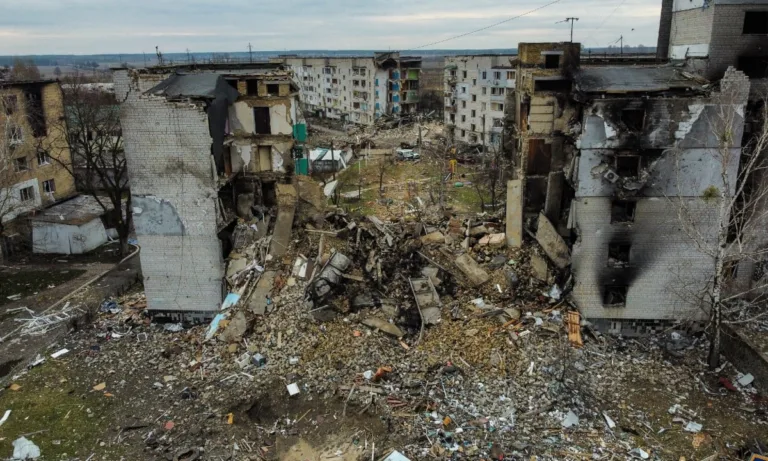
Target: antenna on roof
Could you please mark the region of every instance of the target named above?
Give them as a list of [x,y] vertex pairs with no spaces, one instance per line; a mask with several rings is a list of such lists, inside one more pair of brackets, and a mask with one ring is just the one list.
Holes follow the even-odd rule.
[[249,57],[249,62],[253,63],[252,56],[252,46],[250,42],[248,43]]
[[159,65],[163,65],[164,64],[164,60],[162,52],[160,51],[158,46],[156,46],[156,54],[158,59],[158,63]]

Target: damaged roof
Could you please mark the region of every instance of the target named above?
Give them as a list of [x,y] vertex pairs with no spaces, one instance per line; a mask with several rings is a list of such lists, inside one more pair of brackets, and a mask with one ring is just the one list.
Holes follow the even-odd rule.
[[574,82],[578,90],[586,92],[613,93],[648,92],[659,92],[673,90],[700,90],[705,88],[706,80],[681,71],[677,68],[666,66],[644,67],[600,67],[582,68],[574,74]]
[[220,74],[211,72],[202,72],[204,73],[185,74],[175,73],[159,84],[152,88],[146,93],[171,98],[177,98],[184,97],[193,98],[216,99],[221,96],[232,102],[236,100],[239,94],[236,89],[229,85],[226,81]]
[[52,206],[39,212],[34,216],[30,217],[30,221],[72,225],[81,225],[101,217],[105,212],[115,210],[111,202],[107,197],[101,198],[102,203],[109,209],[105,211],[95,198],[89,195],[80,195],[73,198]]

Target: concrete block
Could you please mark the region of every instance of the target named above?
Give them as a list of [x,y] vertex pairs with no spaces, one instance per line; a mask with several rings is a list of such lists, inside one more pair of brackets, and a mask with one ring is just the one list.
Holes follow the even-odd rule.
[[436,231],[423,236],[422,235],[421,240],[422,244],[427,245],[434,244],[438,243],[441,244],[445,243],[445,236],[440,231]]
[[548,266],[546,260],[542,257],[534,253],[531,257],[531,263],[532,275],[537,279],[544,282],[548,282]]
[[466,275],[470,282],[471,286],[478,286],[487,282],[490,278],[489,274],[484,270],[474,261],[470,255],[465,253],[456,259],[455,262],[456,266]]
[[488,246],[494,248],[503,247],[506,241],[504,233],[499,233],[495,234],[489,234],[481,238],[478,243],[481,246]]
[[538,221],[538,226],[536,235],[536,239],[542,247],[546,254],[558,268],[563,269],[570,265],[570,251],[567,245],[547,217],[540,213]]
[[505,236],[507,246],[520,248],[522,245],[523,223],[523,205],[522,184],[522,180],[511,180],[507,182],[506,230]]

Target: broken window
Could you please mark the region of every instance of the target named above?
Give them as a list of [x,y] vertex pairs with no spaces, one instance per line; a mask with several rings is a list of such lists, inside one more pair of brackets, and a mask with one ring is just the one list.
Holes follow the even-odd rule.
[[500,103],[491,103],[491,110],[494,111],[504,111],[504,104]]
[[461,130],[461,138],[463,138],[467,135],[466,134],[465,130]]
[[17,99],[18,99],[16,95],[4,95],[3,98],[3,108],[6,115],[10,115],[14,113],[18,108],[18,103]]
[[487,105],[484,101],[482,104],[481,102],[481,110],[484,111],[487,109]]
[[42,103],[42,90],[38,85],[30,88],[25,88],[24,91],[27,107],[28,117],[29,123],[32,129],[33,136],[38,137],[45,136],[47,132],[46,120]]
[[506,74],[506,78],[507,80],[511,80],[515,78],[515,72],[513,71],[507,71]]
[[250,80],[246,80],[246,94],[249,95],[254,96],[258,95],[258,80],[254,79],[248,79]]
[[486,95],[487,93],[487,87],[483,87],[482,90],[482,95]]
[[528,158],[526,172],[530,175],[544,175],[549,173],[550,169],[552,155],[551,150],[552,145],[546,143],[544,139],[529,139]]
[[621,119],[628,129],[632,131],[642,131],[644,124],[645,114],[645,110],[641,109],[622,109]]
[[476,86],[477,82],[477,80],[475,79],[472,80],[472,85],[475,86]]
[[466,101],[462,101],[462,108],[466,108]]
[[54,179],[50,179],[43,182],[43,188],[44,192],[53,194],[56,190],[55,183]]
[[476,110],[472,109],[474,110],[471,110],[471,117],[476,117]]
[[621,177],[635,177],[639,176],[640,166],[640,156],[616,156],[615,161],[615,169],[617,174]]
[[271,134],[271,128],[269,107],[254,107],[255,134]]
[[477,100],[477,95],[472,95],[472,102],[476,102]]
[[560,55],[556,54],[548,54],[546,55],[545,56],[545,68],[548,69],[555,69],[559,68],[560,64]]
[[738,275],[738,261],[725,261],[723,267],[723,277],[725,281],[731,281],[735,280]]
[[462,116],[462,122],[466,122],[466,115],[462,115],[461,118]]
[[623,223],[634,222],[636,206],[636,201],[613,200],[611,207],[611,223]]
[[37,156],[38,166],[40,166],[47,165],[51,163],[51,159],[48,152],[44,150],[40,150],[37,152]]
[[270,96],[275,96],[279,95],[279,84],[267,84],[267,94]]
[[[226,81],[228,85],[236,90],[238,89],[238,81],[236,80],[228,79]],[[306,76],[304,78],[306,81]]]
[[625,267],[629,266],[630,260],[630,256],[631,244],[627,243],[613,243],[609,244],[608,261],[608,267]]
[[18,172],[26,171],[29,170],[29,165],[26,157],[20,157],[15,159],[15,170]]
[[624,307],[626,304],[628,290],[628,286],[624,285],[609,285],[604,288],[603,301],[604,307]]
[[465,78],[467,78],[467,72],[465,69],[462,73],[462,77]]
[[571,81],[566,79],[546,80],[536,79],[534,82],[534,91],[544,91],[561,92],[565,92],[570,91],[571,87]]
[[34,200],[35,196],[34,187],[32,186],[28,186],[30,187],[26,187],[19,190],[20,197],[20,201],[24,202]]
[[476,131],[476,126],[475,124],[471,124],[471,130],[469,130],[473,132]]
[[482,78],[483,80],[487,79],[487,73],[488,72],[484,71],[482,73]]
[[743,34],[768,34],[768,11],[746,11],[745,14],[743,26]]
[[749,78],[764,78],[768,73],[768,57],[762,56],[740,56],[738,59],[737,68],[746,74]]

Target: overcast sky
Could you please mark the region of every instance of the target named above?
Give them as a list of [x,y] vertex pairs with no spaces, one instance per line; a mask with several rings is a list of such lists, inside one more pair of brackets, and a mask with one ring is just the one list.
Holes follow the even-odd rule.
[[[0,0],[0,55],[130,53],[153,52],[156,44],[163,52],[246,51],[249,42],[258,50],[335,49],[410,49],[474,30],[537,8],[551,0],[227,0]],[[523,17],[475,34],[431,46],[425,49],[510,48],[523,41],[561,41],[570,39],[568,23],[554,24],[568,16],[578,16],[573,38],[589,47],[606,46],[624,34],[625,44],[655,46],[661,0],[560,0],[560,2]]]

